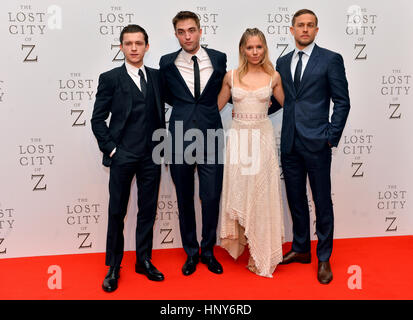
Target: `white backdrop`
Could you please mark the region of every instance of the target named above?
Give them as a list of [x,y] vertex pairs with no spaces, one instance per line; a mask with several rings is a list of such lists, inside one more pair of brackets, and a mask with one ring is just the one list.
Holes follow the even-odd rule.
[[[259,27],[266,35],[273,64],[279,56],[292,50],[293,41],[288,29],[294,12],[306,6],[318,14],[320,31],[316,40],[317,44],[342,54],[345,62],[352,108],[339,146],[333,151],[332,188],[335,213],[335,238],[413,235],[413,220],[409,198],[413,189],[413,147],[408,126],[412,121],[412,102],[413,44],[410,31],[413,18],[413,3],[407,0],[379,1],[367,0],[356,2],[345,0],[338,2],[320,0],[258,1],[235,0],[137,1],[130,0],[114,1],[46,0],[28,1],[2,0],[0,4],[0,132],[2,153],[0,171],[0,258],[77,253],[105,252],[108,197],[108,169],[101,165],[101,155],[90,127],[90,122],[99,74],[123,63],[118,39],[121,28],[130,23],[141,24],[149,34],[150,49],[145,58],[145,65],[157,68],[161,55],[177,50],[179,46],[173,33],[172,18],[179,10],[192,10],[200,15],[203,31],[202,44],[227,53],[229,70],[238,66],[238,41],[246,27]],[[154,249],[181,247],[175,191],[168,171],[163,168],[154,241]],[[136,185],[133,185],[125,229],[125,250],[134,250],[134,235],[137,207]],[[279,145],[282,110],[271,117]],[[231,121],[231,108],[229,104],[222,112],[224,127],[228,128]],[[291,218],[285,205],[286,239],[291,241]],[[196,197],[200,231],[199,201]],[[312,221],[314,217],[313,204],[310,200]]]

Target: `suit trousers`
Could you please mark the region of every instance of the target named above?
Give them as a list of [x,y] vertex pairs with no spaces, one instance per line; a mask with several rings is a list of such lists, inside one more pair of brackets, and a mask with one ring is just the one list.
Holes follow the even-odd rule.
[[195,169],[197,170],[199,179],[199,194],[201,202],[202,212],[202,229],[201,252],[203,256],[213,256],[213,248],[216,242],[216,233],[219,215],[219,206],[222,187],[223,169],[223,164],[190,164],[185,163],[181,164],[170,164],[171,174],[176,190],[179,213],[180,230],[183,247],[188,256],[197,256],[199,253],[199,247],[196,230],[196,220],[194,204],[194,179]]
[[111,266],[120,266],[123,257],[124,247],[124,221],[127,211],[132,180],[135,175],[136,179],[138,198],[138,210],[136,226],[136,253],[137,263],[147,258],[151,259],[153,238],[153,228],[156,216],[160,181],[161,169],[160,165],[153,163],[150,151],[142,157],[137,157],[117,147],[117,150],[113,157],[112,163],[110,169],[109,192],[109,211],[107,237],[106,252],[106,265]]
[[333,241],[334,221],[333,208],[331,196],[331,167],[332,153],[331,149],[327,144],[322,150],[315,152],[311,152],[306,149],[296,132],[295,131],[294,145],[290,153],[281,153],[281,160],[288,202],[292,217],[293,227],[293,237],[292,250],[301,253],[310,252],[311,248],[310,241],[310,228],[309,205],[307,194],[307,176],[308,176],[315,206],[316,226],[316,234],[318,238],[317,249],[317,256],[320,261],[328,261],[332,252]]

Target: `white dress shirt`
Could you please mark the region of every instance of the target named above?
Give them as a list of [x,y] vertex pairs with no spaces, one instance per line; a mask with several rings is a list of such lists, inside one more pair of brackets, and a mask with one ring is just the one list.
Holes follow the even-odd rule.
[[305,54],[302,55],[302,70],[300,78],[301,79],[304,72],[309,59],[314,47],[315,43],[313,41],[311,44],[304,48],[305,49],[300,50],[297,48],[295,48],[291,62],[291,69],[292,79],[294,79],[295,70],[298,62],[299,61],[299,57],[298,52],[301,51]]
[[[194,95],[194,63],[192,59],[193,54],[188,53],[184,50],[181,50],[176,59],[175,64],[187,85],[191,93]],[[194,54],[197,58],[200,72],[200,93],[202,93],[209,79],[213,72],[213,67],[210,59],[207,53],[204,48],[200,47],[200,49]]]
[[147,81],[147,77],[144,65],[143,65],[139,68],[136,67],[130,64],[125,61],[125,65],[127,70],[127,72],[139,89],[141,91],[140,82],[139,70],[142,70],[144,75],[145,81]]

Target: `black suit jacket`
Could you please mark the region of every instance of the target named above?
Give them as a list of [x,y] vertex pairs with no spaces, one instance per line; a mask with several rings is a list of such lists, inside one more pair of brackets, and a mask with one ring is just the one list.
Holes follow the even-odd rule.
[[159,65],[164,87],[165,99],[167,103],[173,107],[169,124],[169,130],[174,140],[175,136],[175,121],[182,121],[184,132],[192,128],[197,128],[205,133],[207,129],[217,129],[222,128],[222,123],[217,103],[218,94],[222,86],[222,81],[226,73],[226,54],[212,49],[204,48],[210,58],[213,68],[213,72],[199,98],[195,99],[186,84],[182,76],[176,66],[175,61],[181,49],[173,53],[168,54],[161,57]]
[[[293,145],[295,130],[299,135],[301,140],[308,150],[315,152],[325,147],[328,142],[333,146],[337,146],[343,131],[349,113],[350,105],[348,87],[342,55],[315,45],[303,74],[298,90],[296,92],[291,72],[291,62],[294,51],[287,54],[277,60],[276,69],[281,75],[285,97],[281,137],[281,152],[290,152]],[[332,116],[329,120],[330,101],[334,103]]]
[[[111,162],[110,154],[116,146],[120,143],[122,136],[122,132],[132,108],[133,100],[128,78],[129,76],[125,64],[102,74],[99,77],[99,83],[96,95],[96,99],[92,116],[91,121],[92,130],[97,140],[100,149],[103,153],[103,165],[110,166]],[[160,128],[165,128],[165,118],[164,103],[162,98],[159,71],[145,66],[147,77],[151,79],[153,86],[156,103],[156,108],[160,121]],[[112,116],[108,127],[105,120],[109,117],[109,113]]]

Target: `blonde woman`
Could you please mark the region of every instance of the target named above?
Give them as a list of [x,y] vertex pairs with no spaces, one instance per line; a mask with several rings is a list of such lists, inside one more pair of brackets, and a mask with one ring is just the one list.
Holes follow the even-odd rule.
[[282,245],[284,236],[283,213],[281,200],[280,177],[274,133],[272,124],[268,117],[268,108],[270,99],[273,94],[280,105],[284,104],[284,94],[280,76],[269,59],[268,49],[264,34],[256,28],[245,30],[239,44],[239,65],[238,69],[227,72],[218,99],[218,106],[220,110],[225,106],[231,96],[233,103],[233,119],[231,129],[227,132],[226,155],[225,159],[221,211],[220,245],[227,250],[233,258],[237,259],[248,245],[250,256],[247,268],[258,275],[271,278],[277,264],[282,261]]

